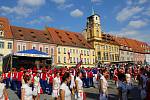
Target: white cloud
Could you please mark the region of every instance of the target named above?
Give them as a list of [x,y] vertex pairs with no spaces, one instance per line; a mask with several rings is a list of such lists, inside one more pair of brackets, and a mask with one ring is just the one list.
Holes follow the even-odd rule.
[[19,6],[14,7],[10,8],[12,7],[2,6],[0,9],[0,13],[1,11],[4,15],[11,14],[18,14],[16,15],[27,17],[31,12],[32,14],[33,9],[25,7],[21,6],[23,7]]
[[83,12],[81,10],[77,9],[76,9],[72,11],[71,10],[70,15],[73,17],[79,17],[83,16]]
[[18,3],[19,5],[24,6],[24,5],[31,6],[40,6],[44,4],[45,4],[45,0],[19,0]]
[[132,0],[127,0],[127,4],[130,5],[133,3]]
[[142,11],[144,9],[142,6],[141,8],[137,6],[133,7],[128,7],[124,8],[117,14],[116,19],[117,20],[121,22],[126,20],[135,15]]
[[31,25],[36,24],[49,23],[53,21],[53,19],[49,16],[40,16],[39,18],[32,20],[29,22],[26,23],[29,24],[33,24]]
[[143,14],[149,16],[150,16],[150,7],[144,11]]
[[61,4],[63,5],[59,5],[58,8],[61,9],[65,9],[70,8],[74,6],[74,4]]
[[143,4],[147,2],[147,0],[139,0],[139,4]]
[[128,25],[128,27],[135,28],[141,28],[149,24],[147,23],[149,22],[142,20],[137,20],[133,21],[130,21]]
[[63,4],[67,1],[65,0],[50,0],[53,2],[57,4]]
[[0,7],[0,11],[2,15],[14,14],[18,16],[15,17],[19,18],[17,17],[26,17],[30,15],[31,13],[44,4],[45,4],[45,0],[18,0],[17,3],[18,4],[13,7],[3,6]]

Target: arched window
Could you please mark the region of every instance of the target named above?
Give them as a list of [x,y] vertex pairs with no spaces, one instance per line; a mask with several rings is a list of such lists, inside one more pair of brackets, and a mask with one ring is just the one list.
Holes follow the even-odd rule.
[[0,30],[0,36],[4,36],[4,30]]

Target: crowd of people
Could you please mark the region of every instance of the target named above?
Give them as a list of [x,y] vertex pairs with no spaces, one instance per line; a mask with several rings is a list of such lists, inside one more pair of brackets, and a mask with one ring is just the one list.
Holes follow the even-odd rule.
[[139,84],[138,85],[141,97],[142,100],[147,99],[145,100],[150,100],[150,66],[143,66],[145,67],[135,65],[129,66],[120,65],[119,67],[115,65],[114,66],[110,65],[108,65],[101,68],[83,68],[85,67],[77,68],[66,68],[66,67],[58,69],[56,68],[44,67],[40,69],[38,69],[34,67],[30,69],[24,69],[22,66],[20,69],[12,68],[12,70],[2,74],[0,77],[0,100],[6,100],[10,99],[8,97],[7,88],[9,88],[16,92],[18,96],[21,100],[40,100],[40,95],[43,94],[47,94],[52,95],[53,99],[56,100],[72,100],[72,96],[73,97],[77,100],[86,100],[86,95],[84,92],[83,88],[88,88],[93,87],[97,89],[99,89],[99,96],[98,100],[107,100],[108,98],[108,86],[109,88],[108,80],[114,80],[118,91],[118,100],[128,100],[128,95],[131,91],[133,87],[133,80],[138,82]]

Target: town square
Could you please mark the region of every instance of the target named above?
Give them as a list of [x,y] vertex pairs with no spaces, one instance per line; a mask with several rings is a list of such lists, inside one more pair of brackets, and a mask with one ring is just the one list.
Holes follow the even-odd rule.
[[1,0],[0,3],[0,100],[150,100],[150,24],[150,0]]

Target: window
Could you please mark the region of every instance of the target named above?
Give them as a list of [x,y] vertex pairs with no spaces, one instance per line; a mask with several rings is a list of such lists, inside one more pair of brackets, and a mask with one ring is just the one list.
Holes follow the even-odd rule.
[[52,47],[51,49],[51,55],[55,54],[54,53],[54,49]]
[[93,57],[95,55],[93,50]]
[[86,65],[86,58],[84,58],[84,62]]
[[89,58],[87,58],[87,62],[89,65]]
[[60,58],[60,56],[58,56],[58,63],[61,63]]
[[98,52],[97,56],[98,54],[98,60],[101,60],[101,52]]
[[40,47],[40,51],[42,52],[42,47]]
[[95,63],[95,59],[93,57],[93,65]]
[[23,47],[23,50],[26,50],[26,45],[23,45],[22,49]]
[[84,54],[86,57],[86,51],[84,49]]
[[48,48],[45,48],[46,53],[48,54]]
[[58,48],[58,54],[60,54],[60,48]]
[[73,49],[73,54],[75,54],[75,49]]
[[3,57],[0,53],[0,62],[2,62],[3,58]]
[[64,63],[66,63],[66,57],[64,57]]
[[76,50],[76,54],[78,54],[78,50]]
[[17,47],[17,51],[21,51],[21,46],[19,44]]
[[87,51],[87,56],[89,56],[89,51]]
[[74,63],[76,63],[75,56],[74,58]]
[[64,54],[66,54],[66,48],[64,48]]
[[1,23],[0,26],[0,28],[3,28],[4,27]]
[[77,57],[77,62],[78,64],[79,60]]
[[0,30],[0,36],[4,36],[4,30]]
[[32,50],[33,48],[35,51],[36,47],[36,44],[33,44],[32,46]]
[[72,53],[72,49],[70,49],[70,53]]
[[34,46],[31,48],[35,50],[36,47]]
[[4,48],[4,42],[0,42],[0,48]]
[[81,49],[81,54],[83,54],[83,51]]
[[12,49],[12,43],[8,42],[8,49]]
[[70,57],[70,63],[72,63],[72,57]]

